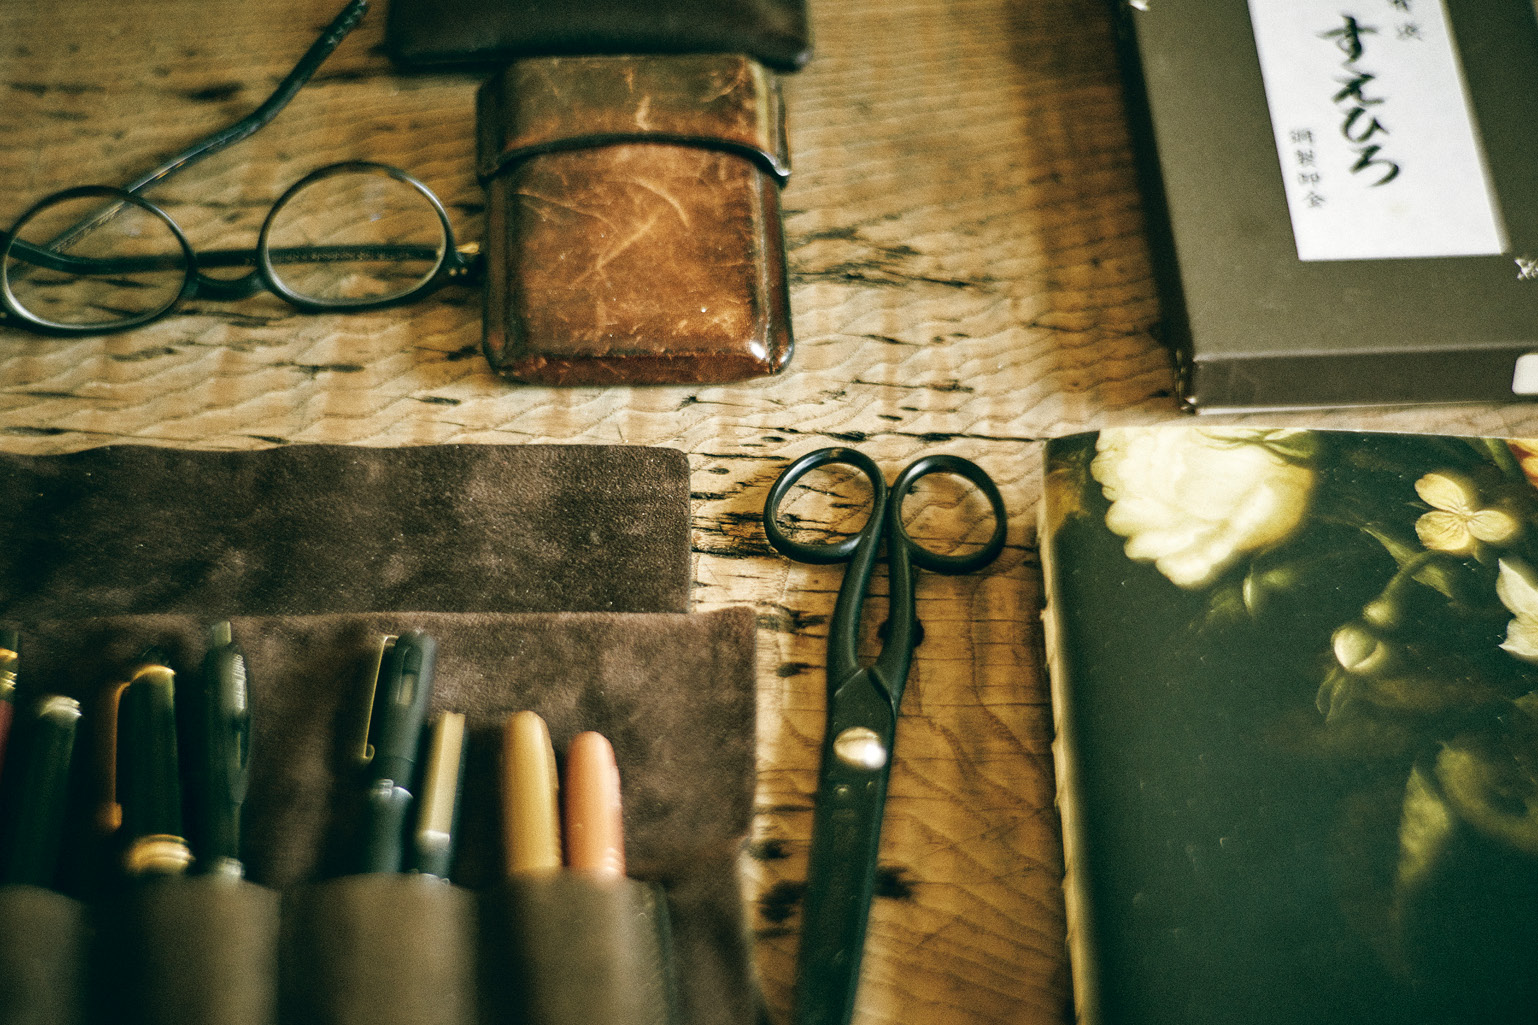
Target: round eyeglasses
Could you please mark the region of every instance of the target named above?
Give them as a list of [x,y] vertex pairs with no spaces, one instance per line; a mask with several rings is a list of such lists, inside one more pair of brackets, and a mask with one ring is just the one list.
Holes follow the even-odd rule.
[[[266,289],[306,312],[350,312],[413,301],[452,281],[470,279],[478,270],[476,246],[457,246],[443,205],[425,185],[401,169],[371,162],[351,161],[325,166],[303,177],[279,198],[264,220],[255,250],[221,250],[197,255],[180,227],[164,210],[135,192],[104,186],[82,186],[50,195],[24,212],[0,245],[0,303],[9,314],[35,330],[66,336],[127,330],[159,319],[188,298],[243,299]],[[251,267],[247,274],[233,278],[209,277],[203,269]]]

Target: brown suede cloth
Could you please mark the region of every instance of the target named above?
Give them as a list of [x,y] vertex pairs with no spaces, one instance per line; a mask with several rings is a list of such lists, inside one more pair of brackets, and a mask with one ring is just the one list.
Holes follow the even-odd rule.
[[[351,759],[364,725],[367,684],[381,634],[417,627],[435,636],[439,647],[433,709],[467,712],[471,733],[455,882],[474,889],[487,889],[500,875],[497,762],[502,722],[513,711],[529,708],[546,717],[559,755],[577,731],[598,729],[615,745],[625,793],[626,846],[630,874],[665,886],[673,927],[683,1023],[750,1023],[757,1009],[737,876],[737,858],[750,823],[754,780],[754,619],[742,608],[704,614],[508,613],[376,613],[232,618],[234,636],[248,653],[254,731],[252,769],[242,852],[250,880],[282,891],[347,872],[363,776]],[[86,709],[77,751],[91,752],[95,697],[150,645],[181,675],[195,671],[205,651],[206,620],[199,615],[155,615],[25,623],[24,687],[74,694]],[[73,821],[89,821],[90,770],[88,764]],[[91,890],[90,881],[78,874],[65,885],[77,893]],[[100,860],[81,861],[99,875]]]
[[0,548],[0,619],[71,618],[132,612],[184,612],[213,617],[407,609],[437,611],[688,611],[690,581],[688,459],[678,450],[626,446],[430,446],[392,449],[306,445],[252,452],[202,452],[124,445],[46,457],[0,455],[0,507],[6,514],[6,541]]

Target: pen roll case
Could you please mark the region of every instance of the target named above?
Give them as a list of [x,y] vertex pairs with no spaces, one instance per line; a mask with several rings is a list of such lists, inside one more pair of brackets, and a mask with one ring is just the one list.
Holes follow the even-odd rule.
[[12,885],[0,887],[0,1025],[82,1025],[86,1020],[85,998],[90,936],[86,907],[82,902],[53,891],[32,886]]
[[280,1006],[283,1021],[322,1025],[476,1025],[479,1016],[476,994],[476,908],[471,892],[435,877],[416,874],[376,874],[349,876],[299,887],[285,895],[281,943]]
[[736,381],[776,373],[790,361],[792,344],[779,192],[790,171],[781,92],[775,74],[744,55],[546,57],[515,61],[486,83],[478,94],[478,168],[488,199],[483,346],[496,371],[515,381],[551,385],[713,383]]
[[536,1022],[545,1025],[673,1025],[679,1018],[668,904],[660,886],[627,878],[609,878],[566,872],[505,880],[484,896],[482,906],[483,987],[497,1025]]
[[280,897],[276,891],[242,880],[215,874],[143,880],[104,902],[95,961],[100,984],[95,987],[95,998],[102,1004],[100,1017],[133,1025],[274,1025],[276,1013]]

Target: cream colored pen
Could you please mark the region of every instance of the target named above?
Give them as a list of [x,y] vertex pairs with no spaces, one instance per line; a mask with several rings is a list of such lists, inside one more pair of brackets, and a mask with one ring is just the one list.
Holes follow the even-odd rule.
[[446,879],[450,876],[456,845],[467,745],[466,716],[461,713],[444,711],[431,727],[417,808],[418,816],[412,839],[413,867],[417,872]]
[[504,728],[501,792],[502,798],[505,869],[508,876],[523,876],[557,872],[562,868],[559,787],[555,757],[547,725],[538,714],[523,710],[509,717]]

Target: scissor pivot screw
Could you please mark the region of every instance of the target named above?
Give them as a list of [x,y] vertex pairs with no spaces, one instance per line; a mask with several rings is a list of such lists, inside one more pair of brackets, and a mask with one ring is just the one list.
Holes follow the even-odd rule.
[[840,760],[849,766],[871,770],[880,769],[887,763],[888,751],[878,735],[872,730],[866,727],[851,727],[841,732],[835,739],[833,746],[835,753]]

